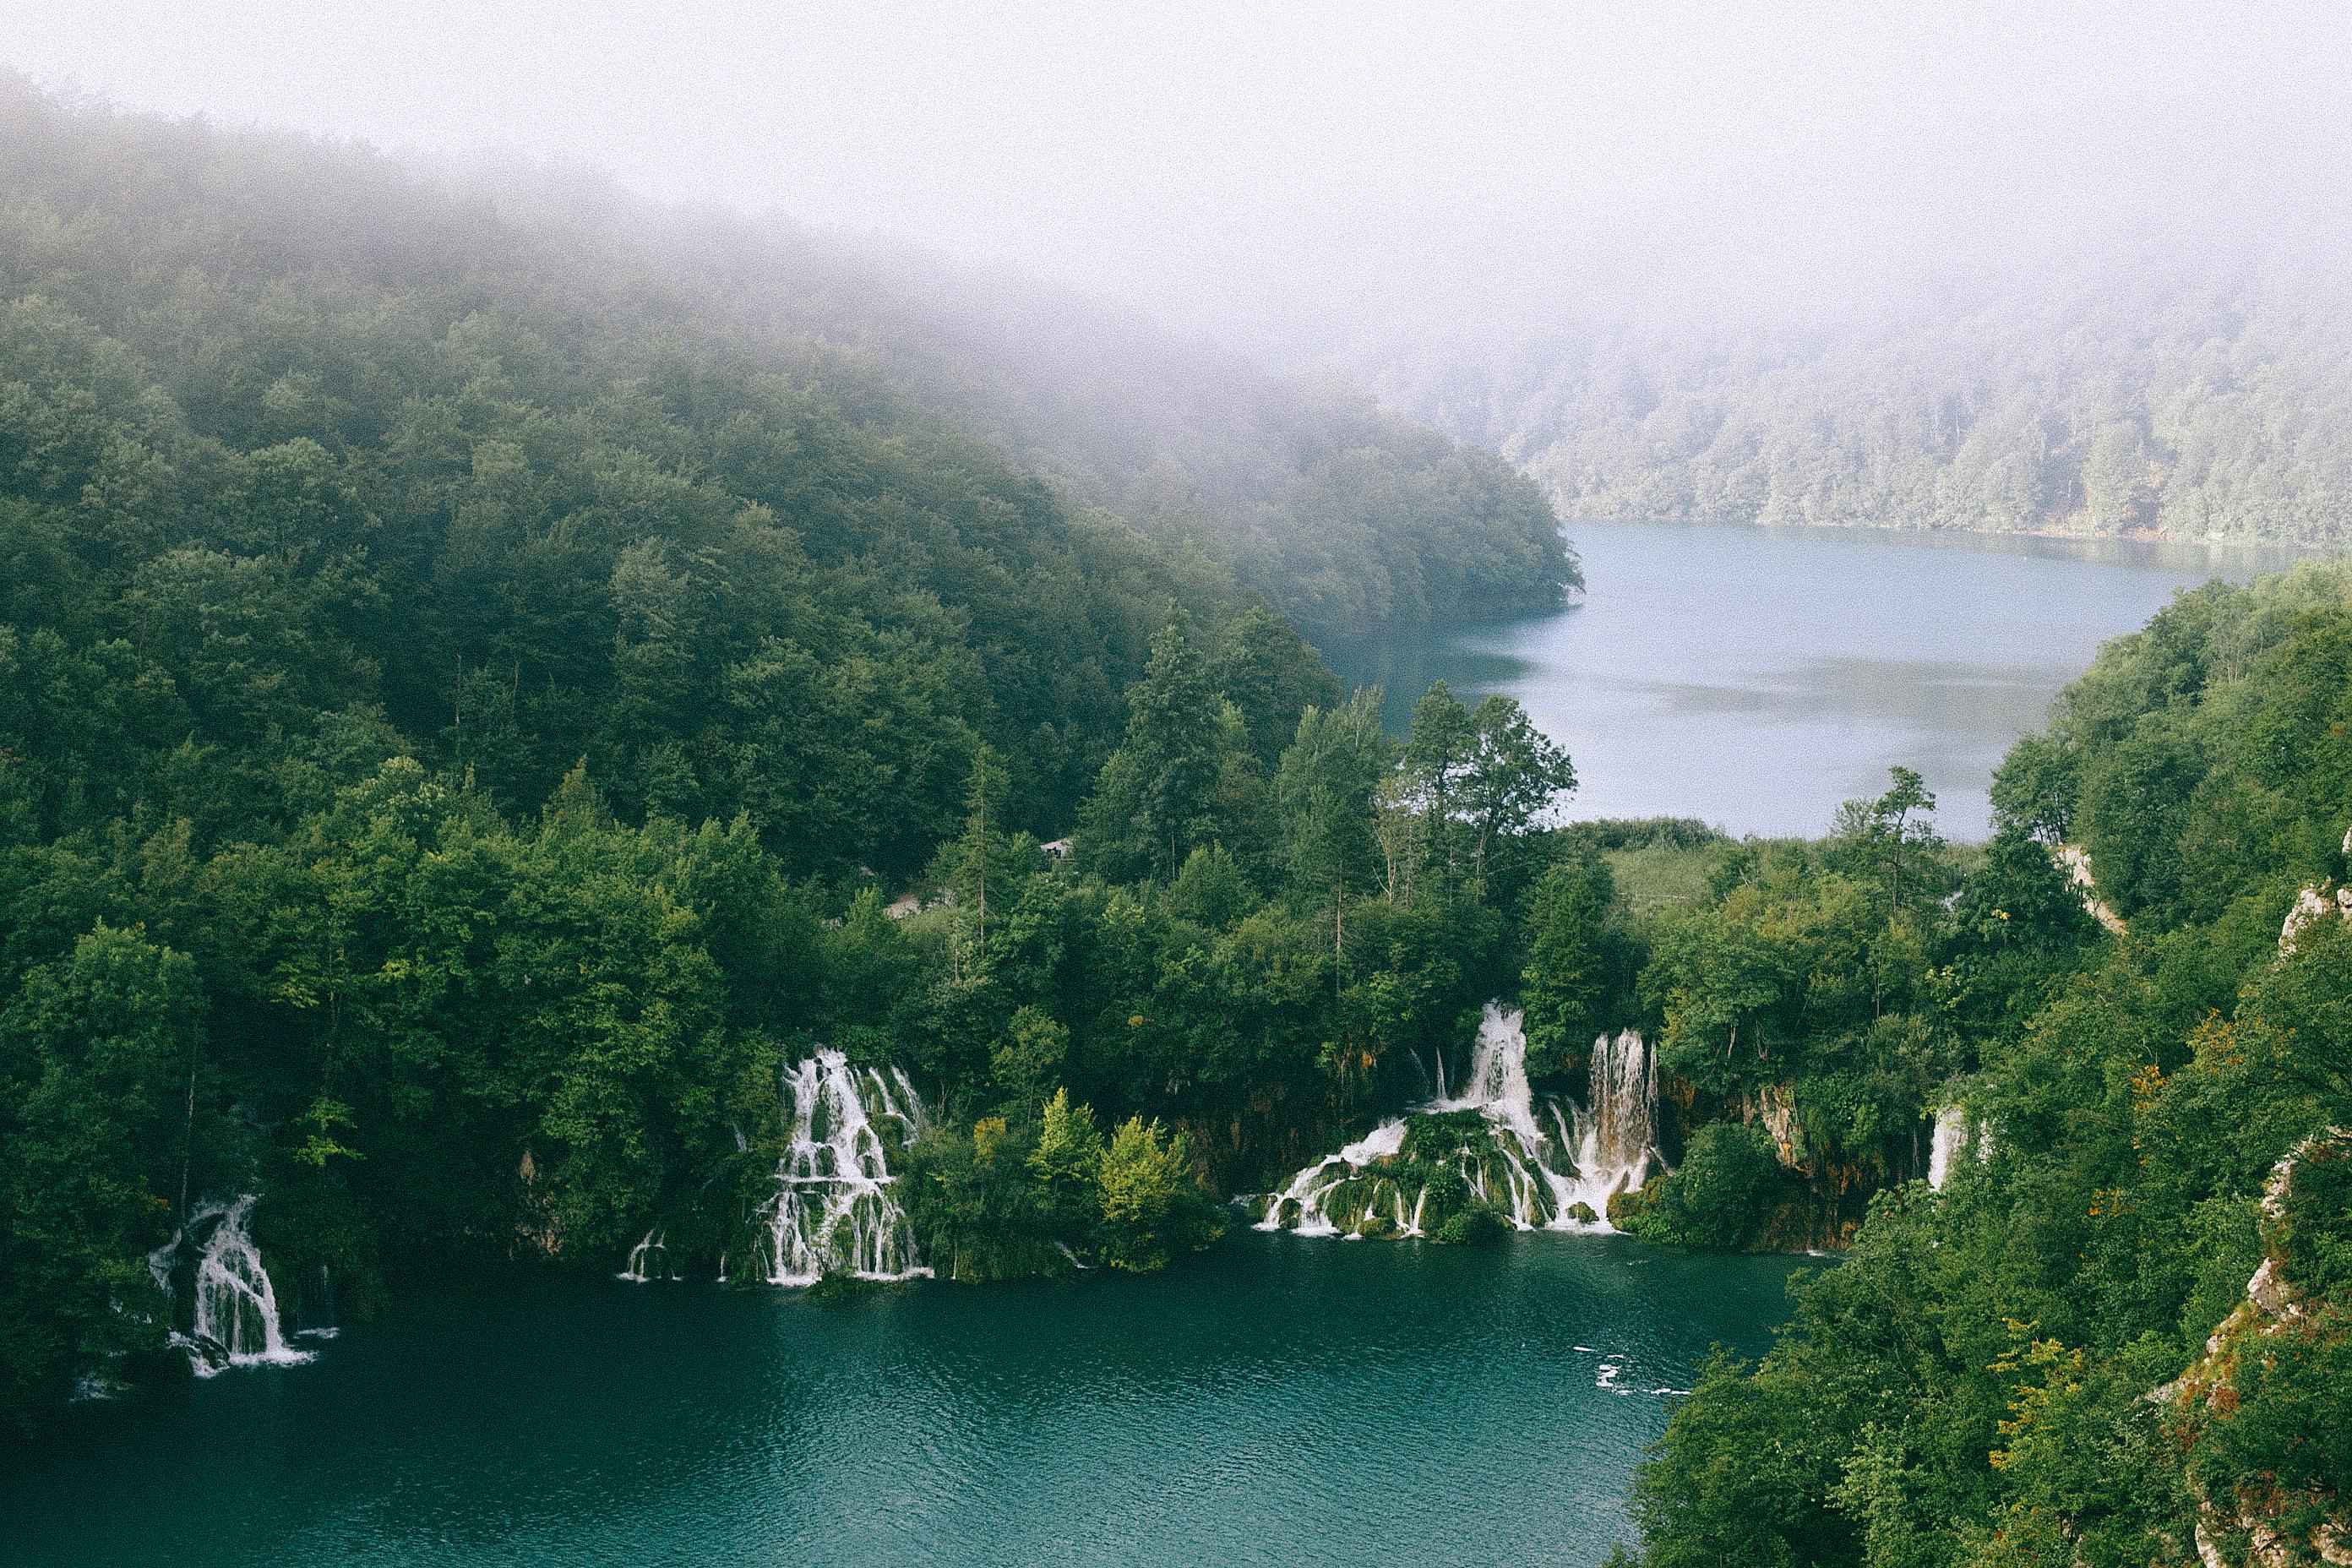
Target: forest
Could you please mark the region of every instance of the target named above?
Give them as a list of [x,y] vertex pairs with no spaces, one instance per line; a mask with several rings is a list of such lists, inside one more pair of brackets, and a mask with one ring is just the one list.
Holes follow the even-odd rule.
[[1773,525],[1864,525],[2343,546],[2352,501],[2352,310],[2340,278],[2273,261],[2213,271],[2128,247],[2099,248],[2045,275],[1968,283],[1817,326],[1600,325],[1529,339],[1371,348],[1350,357],[1391,405],[1520,462],[1570,520],[1688,520]]
[[674,277],[697,280],[737,319],[758,330],[812,335],[853,348],[956,421],[1084,505],[1106,507],[1172,552],[1205,551],[1312,639],[1336,641],[1372,630],[1549,608],[1582,579],[1541,489],[1488,449],[1386,413],[1344,383],[1272,375],[1228,351],[1177,339],[1137,317],[1011,277],[770,221],[758,225],[701,214],[687,224],[612,191],[551,187],[527,184],[536,211],[621,229]]
[[[1947,1098],[1969,1138],[1941,1191],[1898,1184],[1875,1195],[1844,1259],[1798,1291],[1796,1318],[1761,1362],[1716,1361],[1636,1483],[1643,1563],[1927,1565],[2315,1563],[2340,1560],[2352,1481],[2352,899],[2341,899],[2352,843],[2352,580],[2340,565],[2184,595],[2141,632],[2116,640],[2064,697],[2050,730],[2019,743],[1995,783],[2002,830],[1949,912],[1984,956],[1979,978],[1931,960],[1923,983],[1967,1046]],[[2063,899],[2023,900],[1986,877],[2061,841],[2085,849],[2115,932],[2090,928]]]
[[[1171,1265],[1243,1217],[1232,1205],[1418,1100],[1496,997],[1524,1008],[1529,1076],[1573,1085],[1609,1030],[1654,1040],[1667,1174],[1610,1205],[1620,1227],[1663,1246],[1843,1252],[1762,1360],[1712,1363],[1636,1485],[1643,1563],[2187,1563],[2203,1539],[2318,1559],[2352,1479],[2345,1123],[2352,1123],[2352,574],[2338,566],[2192,592],[2106,650],[1999,773],[1990,843],[1946,844],[1920,777],[1901,768],[1818,841],[1732,840],[1694,822],[1566,822],[1576,768],[1510,700],[1430,689],[1391,735],[1376,690],[1344,691],[1300,633],[1321,616],[1447,614],[1572,582],[1549,508],[1496,466],[1402,425],[1316,424],[1283,394],[1230,491],[1191,458],[1049,447],[1007,391],[1052,363],[1019,355],[952,395],[891,349],[826,341],[767,268],[665,260],[624,218],[606,233],[437,187],[368,154],[77,110],[12,89],[0,255],[0,1420],[36,1431],[77,1391],[188,1374],[149,1264],[208,1201],[261,1193],[253,1235],[295,1314],[331,1279],[341,1321],[366,1322],[428,1271],[660,1267],[745,1281],[746,1229],[793,1155],[779,1082],[823,1068],[902,1086],[904,1239],[949,1283]],[[1456,1187],[1433,1239],[1473,1241],[1503,1228],[1497,1197]],[[1389,599],[1286,601],[1266,584],[1315,577],[1288,549]],[[1211,497],[1189,523],[1127,514],[1160,481]],[[1396,1157],[1442,1166],[1464,1129],[1433,1117]],[[1319,527],[1315,508],[1388,520],[1366,535]]]
[[[1143,1206],[1196,1208],[1197,1173],[1151,1119],[1277,1095],[1310,1026],[1303,1002],[1195,1065],[1202,1016],[1144,1028],[1082,1079],[1053,1065],[1061,1022],[1005,1002],[981,956],[1031,931],[1047,979],[1112,972],[1109,954],[1047,963],[1082,910],[1129,949],[1129,984],[1155,983],[1160,931],[1097,883],[1023,918],[1020,876],[1094,804],[1088,847],[1115,875],[1171,880],[1221,821],[1253,877],[1269,877],[1279,763],[1308,712],[1366,723],[1290,624],[1240,577],[1251,563],[1231,539],[1156,536],[1021,467],[860,352],[764,321],[711,280],[677,276],[623,234],[520,218],[363,152],[65,105],[8,82],[0,192],[0,1138],[8,1153],[1,1400],[16,1422],[53,1405],[78,1376],[162,1344],[142,1260],[210,1194],[264,1189],[263,1251],[309,1277],[326,1262],[355,1313],[420,1255],[606,1261],[680,1182],[749,1169],[740,1130],[772,1121],[779,1068],[816,1039],[906,1062],[961,1125],[1006,1029],[1036,1082],[1070,1077],[1113,1121],[1108,1146],[1160,1184]],[[1540,542],[1515,591],[1549,598],[1573,574],[1550,511],[1527,485],[1424,433],[1381,426],[1468,489],[1455,515]],[[1007,856],[970,937],[884,914],[887,898],[950,879],[953,845],[975,870]],[[1324,988],[1312,921],[1242,933],[1232,983]],[[1403,508],[1389,543],[1424,567],[1465,543]],[[1231,908],[1233,866],[1212,858],[1191,887]],[[1332,426],[1326,456],[1390,461]],[[1487,831],[1507,833],[1538,802],[1491,806]],[[1524,721],[1478,733],[1525,750]]]

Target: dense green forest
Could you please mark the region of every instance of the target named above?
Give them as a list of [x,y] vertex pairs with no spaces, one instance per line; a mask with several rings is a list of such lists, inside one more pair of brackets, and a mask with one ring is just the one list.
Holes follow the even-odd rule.
[[[2327,1130],[2352,1122],[2352,921],[2337,917],[2352,832],[2352,574],[2312,568],[2242,589],[2212,586],[2184,595],[2140,633],[2116,640],[2064,697],[2049,732],[2019,744],[1996,781],[2001,831],[1950,911],[1984,955],[1979,976],[1936,963],[1916,971],[1968,1048],[1948,1099],[1971,1133],[1941,1192],[1901,1184],[1875,1198],[1845,1260],[1800,1290],[1795,1321],[1759,1364],[1721,1359],[1709,1369],[1636,1487],[1645,1564],[1940,1565],[2307,1563],[2341,1560],[2352,1481],[2351,1142]],[[2046,892],[2022,900],[1997,879],[2004,859],[2038,877],[2036,846],[2064,839],[2087,847],[2100,891],[2126,929],[2105,936]]]
[[[808,301],[758,307],[766,261],[725,279],[635,238],[449,194],[368,156],[62,108],[16,91],[0,193],[0,1416],[32,1426],[85,1381],[185,1374],[147,1259],[205,1199],[261,1193],[253,1230],[295,1313],[324,1279],[350,1321],[451,1267],[619,1268],[658,1235],[667,1268],[735,1268],[789,1142],[778,1084],[823,1051],[922,1096],[893,1165],[909,1241],[948,1279],[1162,1265],[1235,1222],[1228,1206],[1423,1098],[1491,997],[1523,1005],[1531,1078],[1575,1089],[1601,1031],[1639,1027],[1655,1043],[1666,1175],[1611,1208],[1622,1227],[1664,1244],[1761,1250],[1851,1245],[1761,1363],[1711,1366],[1637,1489],[1650,1563],[2141,1563],[2309,1548],[2347,1486],[2346,1152],[2326,1131],[2352,1115],[2352,931],[2335,916],[2352,814],[2352,575],[2338,568],[2194,592],[2108,649],[1999,775],[1990,844],[1946,845],[1919,778],[1902,769],[1820,841],[1733,841],[1689,822],[1559,824],[1574,767],[1507,699],[1423,695],[1402,738],[1382,730],[1379,692],[1345,692],[1253,584],[1290,569],[1226,524],[1161,531],[1106,508],[1160,465],[1027,448],[995,380],[960,402],[901,364],[807,335]],[[1497,1199],[1460,1189],[1433,1236],[1468,1241],[1501,1228]],[[1419,1118],[1395,1158],[1443,1166],[1475,1127]],[[2088,913],[2058,849],[2085,857],[2112,926]],[[1495,527],[1523,538],[1549,515],[1506,494]],[[1937,1112],[1960,1150],[1928,1186]],[[1387,542],[1408,550],[1431,512],[1406,506]],[[1444,447],[1383,426],[1445,475]]]
[[1403,348],[1359,357],[1388,405],[1521,462],[1570,519],[1666,520],[2160,535],[2342,546],[2352,512],[2352,306],[2345,290],[2252,266],[2205,277],[2146,256],[2098,254],[2073,272],[1967,287],[1815,329],[1597,328],[1507,346]]
[[[62,106],[9,83],[0,184],[0,1096],[3,1404],[16,1420],[52,1405],[77,1375],[162,1345],[142,1259],[205,1194],[265,1190],[260,1243],[281,1274],[337,1279],[343,1310],[362,1314],[420,1257],[610,1262],[690,1184],[710,1225],[735,1184],[773,1182],[779,1070],[820,1040],[917,1072],[969,1158],[1033,1154],[1052,1086],[1083,1096],[1054,1126],[1090,1205],[1078,1242],[1139,1267],[1214,1230],[1203,1175],[1289,1158],[1376,1061],[1358,969],[1428,967],[1432,994],[1380,993],[1396,1028],[1432,1033],[1501,981],[1486,924],[1420,941],[1440,914],[1353,917],[1370,833],[1334,826],[1376,786],[1387,742],[1211,541],[1162,542],[1021,469],[863,355],[756,319],[744,300],[616,235],[509,216],[362,153]],[[1465,711],[1446,758],[1492,783],[1465,863],[1448,898],[1502,888],[1544,793],[1503,773],[1565,774],[1513,710]],[[1496,526],[1544,540],[1537,578],[1549,594],[1566,563],[1547,508],[1512,480]],[[886,896],[971,877],[972,898],[928,920],[892,918]],[[1069,834],[1090,800],[1082,837],[1100,879],[1050,879],[1037,839]],[[1442,467],[1445,444],[1381,426]],[[927,1235],[982,1218],[921,1210]]]

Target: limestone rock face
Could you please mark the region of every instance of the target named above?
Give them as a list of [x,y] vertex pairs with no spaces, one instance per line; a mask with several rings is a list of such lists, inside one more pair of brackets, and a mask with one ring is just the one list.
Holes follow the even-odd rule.
[[1775,1083],[1764,1085],[1759,1093],[1759,1113],[1761,1121],[1773,1141],[1781,1163],[1790,1169],[1802,1169],[1807,1163],[1799,1146],[1793,1089],[1791,1086]]
[[2352,924],[2352,884],[2331,890],[2326,883],[2302,888],[2282,925],[2278,952],[2282,962],[2298,952],[2303,935],[2331,913]]
[[[2297,1175],[2317,1163],[2352,1161],[2352,1131],[2332,1128],[2303,1143],[2274,1166],[2260,1204],[2265,1256],[2248,1283],[2245,1299],[2207,1341],[2205,1354],[2180,1378],[2150,1393],[2149,1399],[2167,1409],[2168,1427],[2191,1454],[2210,1424],[2230,1419],[2241,1407],[2240,1370],[2266,1363],[2298,1335],[2330,1331],[2326,1300],[2310,1300],[2294,1280],[2287,1240],[2289,1208]],[[2194,1544],[2203,1568],[2286,1568],[2311,1562],[2352,1566],[2352,1500],[2314,1489],[2287,1490],[2273,1474],[2234,1476],[2226,1490],[2200,1484],[2192,1471],[2191,1486],[2200,1505]]]

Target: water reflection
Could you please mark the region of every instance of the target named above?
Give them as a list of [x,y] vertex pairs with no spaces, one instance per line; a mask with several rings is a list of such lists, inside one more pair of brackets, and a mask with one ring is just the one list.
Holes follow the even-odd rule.
[[1572,753],[1581,782],[1571,805],[1574,816],[1690,815],[1745,833],[1821,833],[1841,801],[1879,792],[1892,763],[1917,768],[1939,795],[1942,826],[1953,837],[1980,837],[1990,823],[1990,774],[2014,739],[2043,723],[2052,697],[2088,665],[2101,640],[2138,626],[2179,589],[2217,576],[2239,581],[2293,563],[2294,552],[2117,541],[2073,541],[1840,529],[1761,529],[1621,523],[1573,529],[1590,587],[1585,600],[1551,615],[1423,632],[1326,652],[1345,678],[1384,684],[1391,724],[1402,731],[1414,699],[1440,676],[1466,694],[1507,692]]

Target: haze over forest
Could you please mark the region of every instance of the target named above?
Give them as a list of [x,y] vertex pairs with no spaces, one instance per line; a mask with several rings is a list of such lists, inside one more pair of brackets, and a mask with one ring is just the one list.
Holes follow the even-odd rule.
[[702,5],[686,24],[673,8],[633,2],[580,11],[405,3],[325,15],[305,5],[130,2],[100,30],[60,11],[18,20],[8,50],[18,68],[142,108],[360,137],[393,151],[468,158],[493,152],[603,171],[640,194],[897,237],[1123,302],[1173,326],[1302,362],[1388,339],[1474,327],[1549,330],[1630,314],[1667,321],[1840,320],[1857,303],[2158,244],[2189,265],[2285,259],[2326,238],[2346,197],[2352,139],[2335,95],[2352,63],[2352,19],[2325,5],[2231,11],[2185,4],[1896,9],[1856,5],[1621,9],[1510,5],[1125,7],[1076,16],[1053,6]]
[[[2352,541],[2352,290],[2336,258],[2352,23],[2335,12],[1532,6],[1112,10],[133,4],[21,19],[0,43],[0,1500],[13,1562],[877,1563],[1504,1561],[1622,1568],[2248,1568],[2347,1560],[2352,1482],[2352,563],[2193,584],[2234,551],[1682,529],[1685,520],[2274,541],[2273,560]],[[1712,826],[1644,780],[1707,772],[1744,807],[1796,784],[1822,820]],[[1783,1295],[1737,1253],[1838,1255]]]
[[[1039,363],[1087,363],[1106,385],[1165,378],[1171,363],[1070,323],[1066,290],[1279,369],[1332,376],[1526,468],[1570,520],[1664,517],[2338,542],[2352,488],[2352,296],[2331,243],[2352,157],[2335,89],[2352,68],[2352,20],[2335,8],[2076,5],[2046,15],[1974,5],[1913,15],[1862,5],[1651,8],[1344,5],[1159,8],[1073,17],[1050,7],[700,6],[688,26],[664,7],[625,3],[575,16],[425,3],[328,16],[301,6],[131,4],[101,31],[57,14],[20,24],[10,54],[38,80],[141,108],[362,139],[423,168],[602,208],[649,200],[741,218],[908,279],[904,291]],[[1121,476],[1100,494],[1131,512],[1145,502]]]

